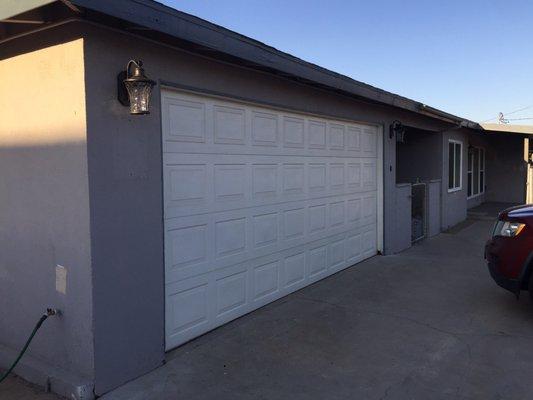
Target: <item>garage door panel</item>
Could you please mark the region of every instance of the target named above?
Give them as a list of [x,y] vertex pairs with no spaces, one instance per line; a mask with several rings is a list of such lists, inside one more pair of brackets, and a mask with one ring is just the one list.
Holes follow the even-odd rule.
[[268,151],[268,154],[281,156],[312,157],[343,157],[374,158],[377,152],[364,152],[360,150],[332,150],[327,148],[309,147],[306,138],[304,147],[291,147],[286,145],[282,147],[264,146],[257,145],[250,147],[243,145],[221,144],[204,145],[203,149],[198,143],[169,141],[165,143],[165,152],[168,154],[183,152],[190,154],[219,154],[222,152],[228,155],[265,155]]
[[165,93],[162,107],[165,148],[166,152],[184,152],[188,153],[203,152],[219,153],[223,151],[227,154],[247,152],[247,154],[262,154],[265,147],[271,148],[268,153],[289,155],[336,156],[353,156],[377,157],[377,131],[375,127],[353,123],[337,121],[333,122],[325,118],[309,117],[286,111],[270,110],[217,99],[185,94],[181,94],[179,99]]
[[211,326],[209,306],[211,294],[211,287],[208,276],[205,275],[200,277],[179,282],[170,285],[166,285],[166,333],[167,341],[180,340],[183,338],[191,338],[208,329]]
[[166,250],[166,267],[167,281],[174,281],[210,271],[274,252],[280,251],[312,241],[320,240],[348,230],[363,229],[376,224],[375,195],[362,194],[332,197],[264,206],[186,217],[168,219],[165,238]]
[[254,157],[255,162],[250,162],[250,156],[204,155],[185,155],[179,162],[175,155],[166,159],[165,167],[166,191],[165,216],[169,218],[201,212],[206,209],[217,211],[228,209],[270,204],[372,191],[376,191],[376,162],[356,162],[348,158],[338,158],[332,163],[328,158],[292,157],[290,162],[283,158],[268,156]]
[[377,246],[377,131],[374,127],[331,120],[200,96],[163,92],[163,161],[164,179],[166,315],[166,348],[170,349],[196,336],[375,254]]
[[[370,256],[369,249],[373,246],[368,238],[373,238],[376,232],[373,226],[336,235],[279,252],[218,269],[198,277],[183,280],[167,286],[167,347],[173,343],[181,343],[198,335],[198,332],[205,332],[263,305],[341,270]],[[205,311],[205,301],[209,310]]]
[[227,271],[218,273],[214,283],[216,296],[215,319],[225,319],[232,318],[241,313],[249,301],[248,296],[249,287],[248,276],[248,272],[245,265],[240,265],[236,268],[231,268]]

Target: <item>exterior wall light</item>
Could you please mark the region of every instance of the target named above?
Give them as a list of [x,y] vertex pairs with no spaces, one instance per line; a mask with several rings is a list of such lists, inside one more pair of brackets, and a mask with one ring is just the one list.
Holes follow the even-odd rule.
[[130,107],[130,114],[136,115],[141,114],[149,114],[150,98],[151,100],[152,89],[156,84],[156,82],[146,77],[142,67],[143,63],[139,60],[130,60],[125,71],[120,72],[117,78],[118,88],[118,100],[122,105]]
[[396,138],[396,142],[400,143],[404,143],[405,141],[405,128],[401,122],[397,120],[396,120],[390,125],[389,130],[389,136],[392,140],[395,136]]

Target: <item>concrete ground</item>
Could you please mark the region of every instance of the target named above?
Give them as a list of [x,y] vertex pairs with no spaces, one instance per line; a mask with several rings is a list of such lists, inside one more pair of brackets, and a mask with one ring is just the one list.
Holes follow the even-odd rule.
[[4,400],[65,400],[51,393],[46,393],[42,388],[27,382],[11,374],[4,382],[0,383],[0,399]]
[[104,396],[103,400],[178,399],[401,399],[524,399],[533,397],[533,309],[526,292],[517,303],[513,295],[496,286],[488,275],[483,259],[483,244],[489,234],[491,222],[470,220],[462,224],[455,230],[425,241],[400,255],[373,258],[256,311],[183,346],[170,353],[166,365]]
[[[209,333],[169,353],[166,365],[103,396],[102,400],[181,399],[367,399],[372,400],[437,399],[524,399],[533,397],[533,308],[526,292],[517,302],[513,295],[496,286],[489,276],[483,260],[483,244],[489,233],[492,222],[468,220],[449,232],[423,242],[399,255],[373,258],[280,300]],[[31,400],[35,398],[10,396],[5,398]]]

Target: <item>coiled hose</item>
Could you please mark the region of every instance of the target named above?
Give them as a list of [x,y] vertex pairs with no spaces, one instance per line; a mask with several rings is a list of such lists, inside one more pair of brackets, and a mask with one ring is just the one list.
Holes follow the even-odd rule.
[[36,324],[33,330],[22,349],[15,360],[9,368],[0,378],[0,383],[7,378],[7,376],[11,373],[18,363],[26,351],[30,344],[33,338],[43,323],[49,316],[57,315],[58,311],[55,309],[48,308],[44,314],[40,318]]

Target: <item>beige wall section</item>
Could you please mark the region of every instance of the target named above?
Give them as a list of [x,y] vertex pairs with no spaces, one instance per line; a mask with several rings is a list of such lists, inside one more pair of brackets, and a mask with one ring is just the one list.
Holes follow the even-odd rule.
[[[0,351],[0,366],[5,366],[12,361],[12,355],[21,348],[36,321],[47,307],[56,307],[62,310],[64,316],[47,320],[35,338],[18,371],[23,375],[26,367],[37,373],[64,373],[70,376],[69,381],[92,381],[93,370],[92,299],[90,260],[90,230],[84,72],[84,41],[78,39],[17,54],[19,43],[3,44],[0,50],[0,169]],[[62,265],[66,270],[65,282],[56,282],[56,265]],[[35,46],[35,39],[27,38],[19,46]],[[31,376],[31,380],[40,380],[39,376]]]

